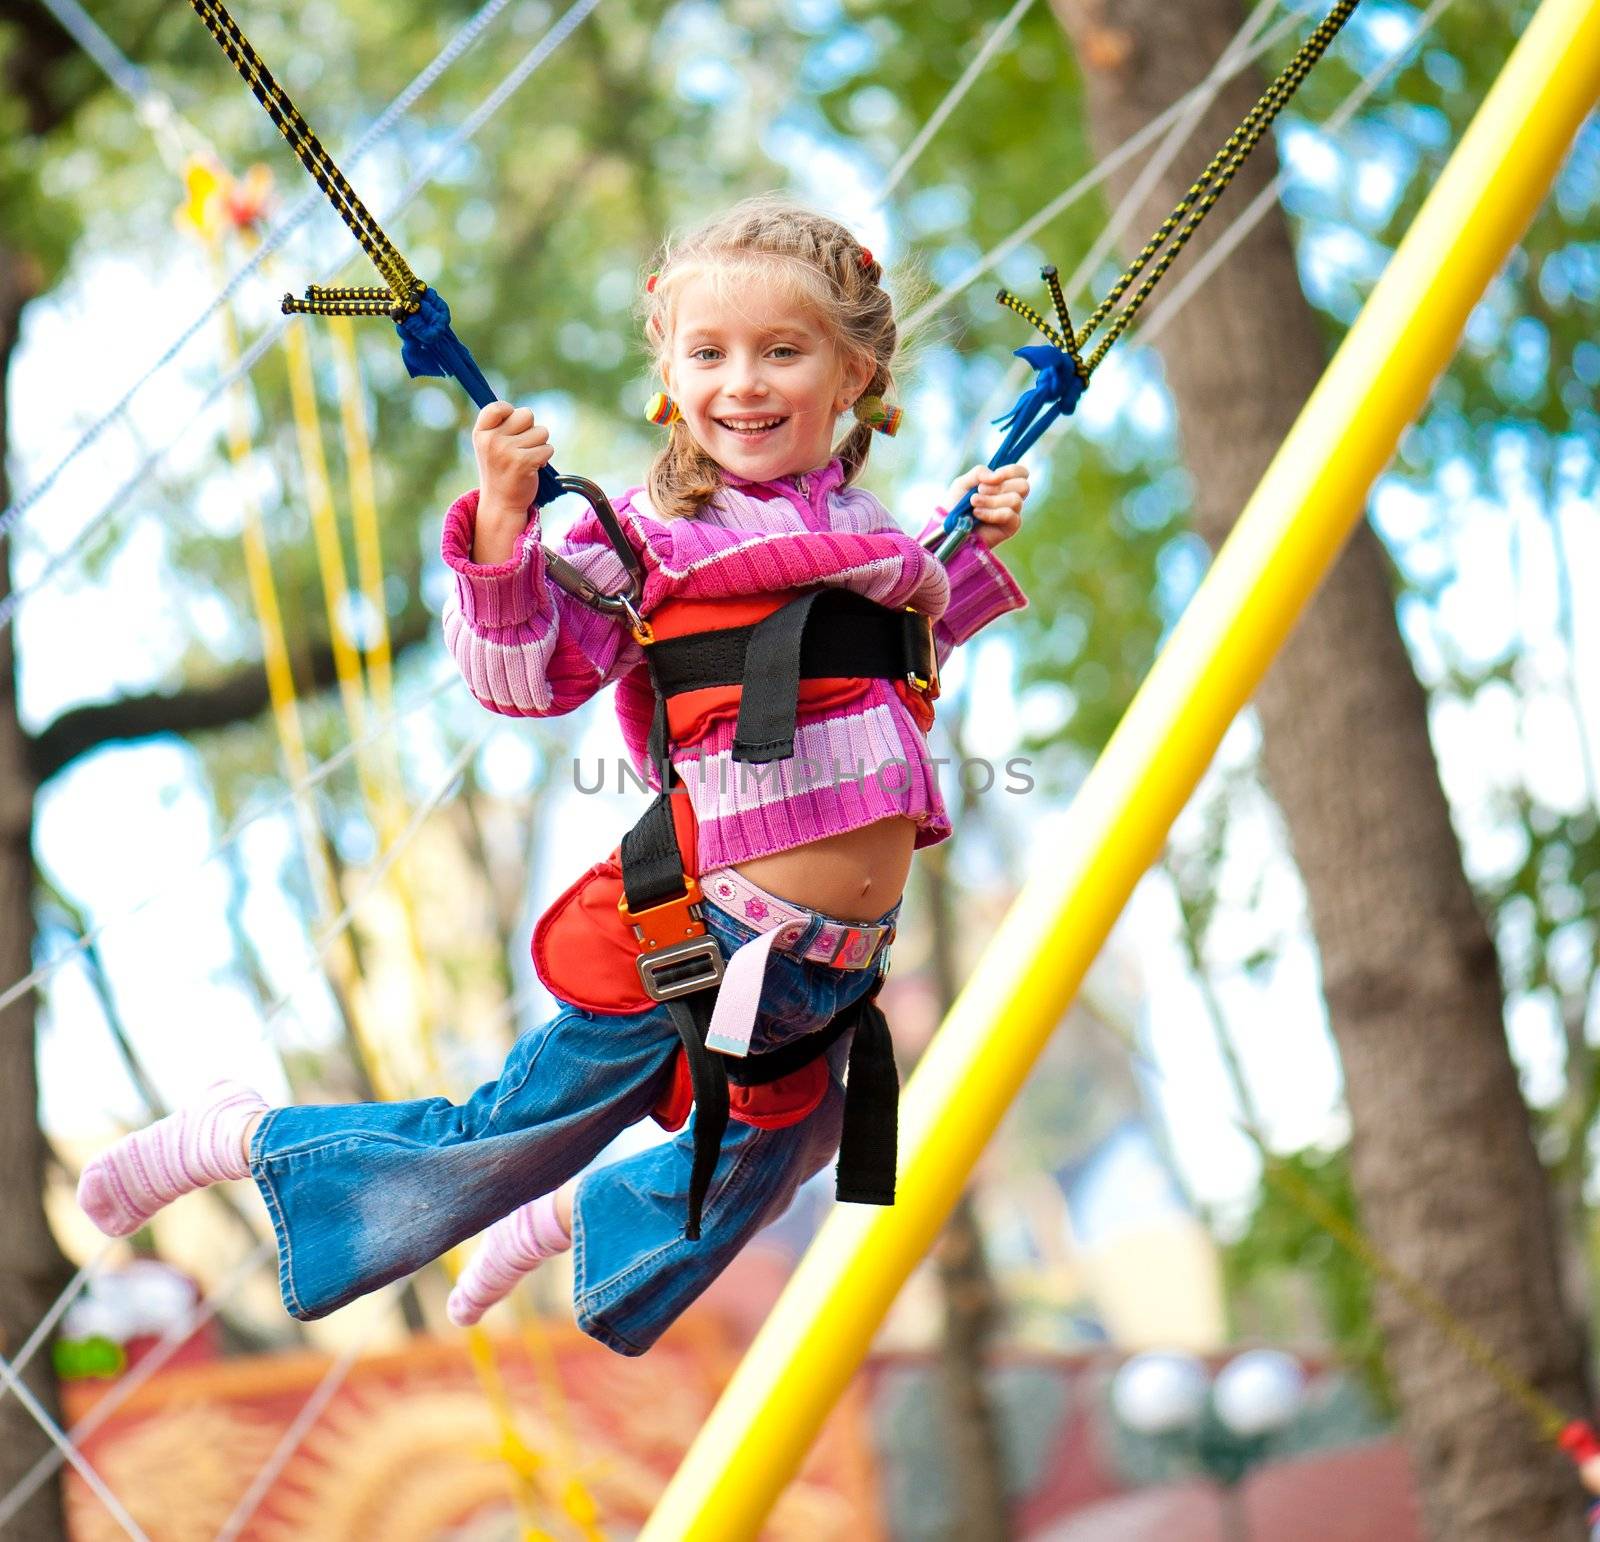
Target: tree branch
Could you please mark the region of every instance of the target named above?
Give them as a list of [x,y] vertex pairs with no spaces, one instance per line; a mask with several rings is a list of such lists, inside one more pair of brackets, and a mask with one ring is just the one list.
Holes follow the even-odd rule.
[[[175,692],[137,695],[71,709],[26,742],[27,761],[36,785],[42,785],[80,757],[108,743],[225,728],[257,717],[270,705],[266,676],[261,664],[249,664],[212,683],[186,687]],[[432,634],[433,617],[418,610],[401,618],[390,636],[395,657]],[[331,645],[321,640],[310,648],[302,674],[318,692],[337,681]]]

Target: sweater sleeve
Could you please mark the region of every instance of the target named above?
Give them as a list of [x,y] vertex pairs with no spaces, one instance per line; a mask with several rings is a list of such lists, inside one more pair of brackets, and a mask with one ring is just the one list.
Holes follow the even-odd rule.
[[[475,697],[488,709],[513,716],[552,716],[570,712],[643,661],[642,650],[625,624],[569,595],[548,576],[535,512],[510,559],[500,564],[477,564],[471,558],[479,493],[473,490],[456,501],[445,516],[441,554],[456,576],[455,592],[446,601],[442,620],[447,647]],[[615,593],[626,586],[626,571],[595,522],[587,517],[581,518],[557,550],[602,591]]]
[[[964,643],[993,620],[1006,613],[1026,608],[1029,602],[1017,582],[990,549],[975,534],[969,537],[945,566],[950,586],[950,603],[934,627],[935,650],[941,668],[955,647]],[[918,536],[919,544],[928,539],[942,523],[947,511],[938,509]]]

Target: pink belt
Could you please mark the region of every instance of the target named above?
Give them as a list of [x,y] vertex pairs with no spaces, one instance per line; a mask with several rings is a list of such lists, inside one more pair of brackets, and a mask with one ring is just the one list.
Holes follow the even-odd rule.
[[[819,913],[774,896],[729,866],[702,875],[699,880],[704,898],[759,933],[734,951],[725,966],[706,1041],[709,1048],[728,1055],[748,1056],[769,954],[775,945],[789,952]],[[864,969],[878,961],[880,949],[895,936],[895,925],[857,925],[822,915],[825,923],[800,957],[839,969]]]

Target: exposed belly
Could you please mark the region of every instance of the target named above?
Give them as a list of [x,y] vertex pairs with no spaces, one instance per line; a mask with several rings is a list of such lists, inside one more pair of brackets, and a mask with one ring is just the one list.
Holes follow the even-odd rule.
[[906,816],[892,816],[873,823],[780,852],[734,864],[736,870],[780,898],[851,922],[874,922],[892,907],[902,895],[909,873],[918,825]]

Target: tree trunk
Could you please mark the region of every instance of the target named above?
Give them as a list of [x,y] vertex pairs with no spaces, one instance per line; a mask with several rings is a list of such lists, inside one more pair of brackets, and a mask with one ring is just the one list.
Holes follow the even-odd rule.
[[[0,1353],[14,1357],[72,1273],[48,1227],[42,1205],[45,1151],[37,1114],[34,998],[29,994],[0,1012],[0,1251]],[[31,835],[35,786],[27,765],[27,743],[18,719],[13,628],[0,628],[0,982],[20,979],[30,968],[34,934]],[[8,411],[7,377],[22,308],[30,296],[29,259],[0,243],[0,452],[7,443]],[[51,1447],[45,1434],[15,1396],[0,1396],[0,1495],[6,1493]],[[66,1538],[58,1485],[47,1483],[13,1519],[16,1542],[52,1542]],[[48,1344],[31,1359],[25,1380],[54,1418],[60,1414]],[[0,537],[0,597],[9,592],[9,543]],[[10,502],[9,485],[0,453],[0,508]]]
[[[1365,1226],[1376,1245],[1561,1407],[1578,1412],[1581,1380],[1563,1313],[1549,1197],[1504,1035],[1502,995],[1492,940],[1467,883],[1430,748],[1426,704],[1397,627],[1383,551],[1364,523],[1264,684],[1256,704],[1263,727],[1265,776],[1283,812],[1310,902],[1332,1031],[1340,1048],[1353,1127],[1353,1170]],[[1195,483],[1197,528],[1213,549],[1221,543],[1325,365],[1324,342],[1301,291],[1286,223],[1275,209],[1162,334],[1161,349]],[[1443,1542],[1516,1542],[1583,1537],[1579,1490],[1561,1457],[1539,1443],[1527,1416],[1389,1288],[1379,1285],[1379,1313],[1430,1533]],[[1051,0],[1082,61],[1093,140],[1103,154],[1199,81],[1244,19],[1239,0],[1119,0]],[[1223,92],[1140,214],[1136,239],[1155,226],[1252,103],[1261,85],[1247,73]],[[1193,245],[1203,249],[1276,171],[1271,146],[1263,144]]]

